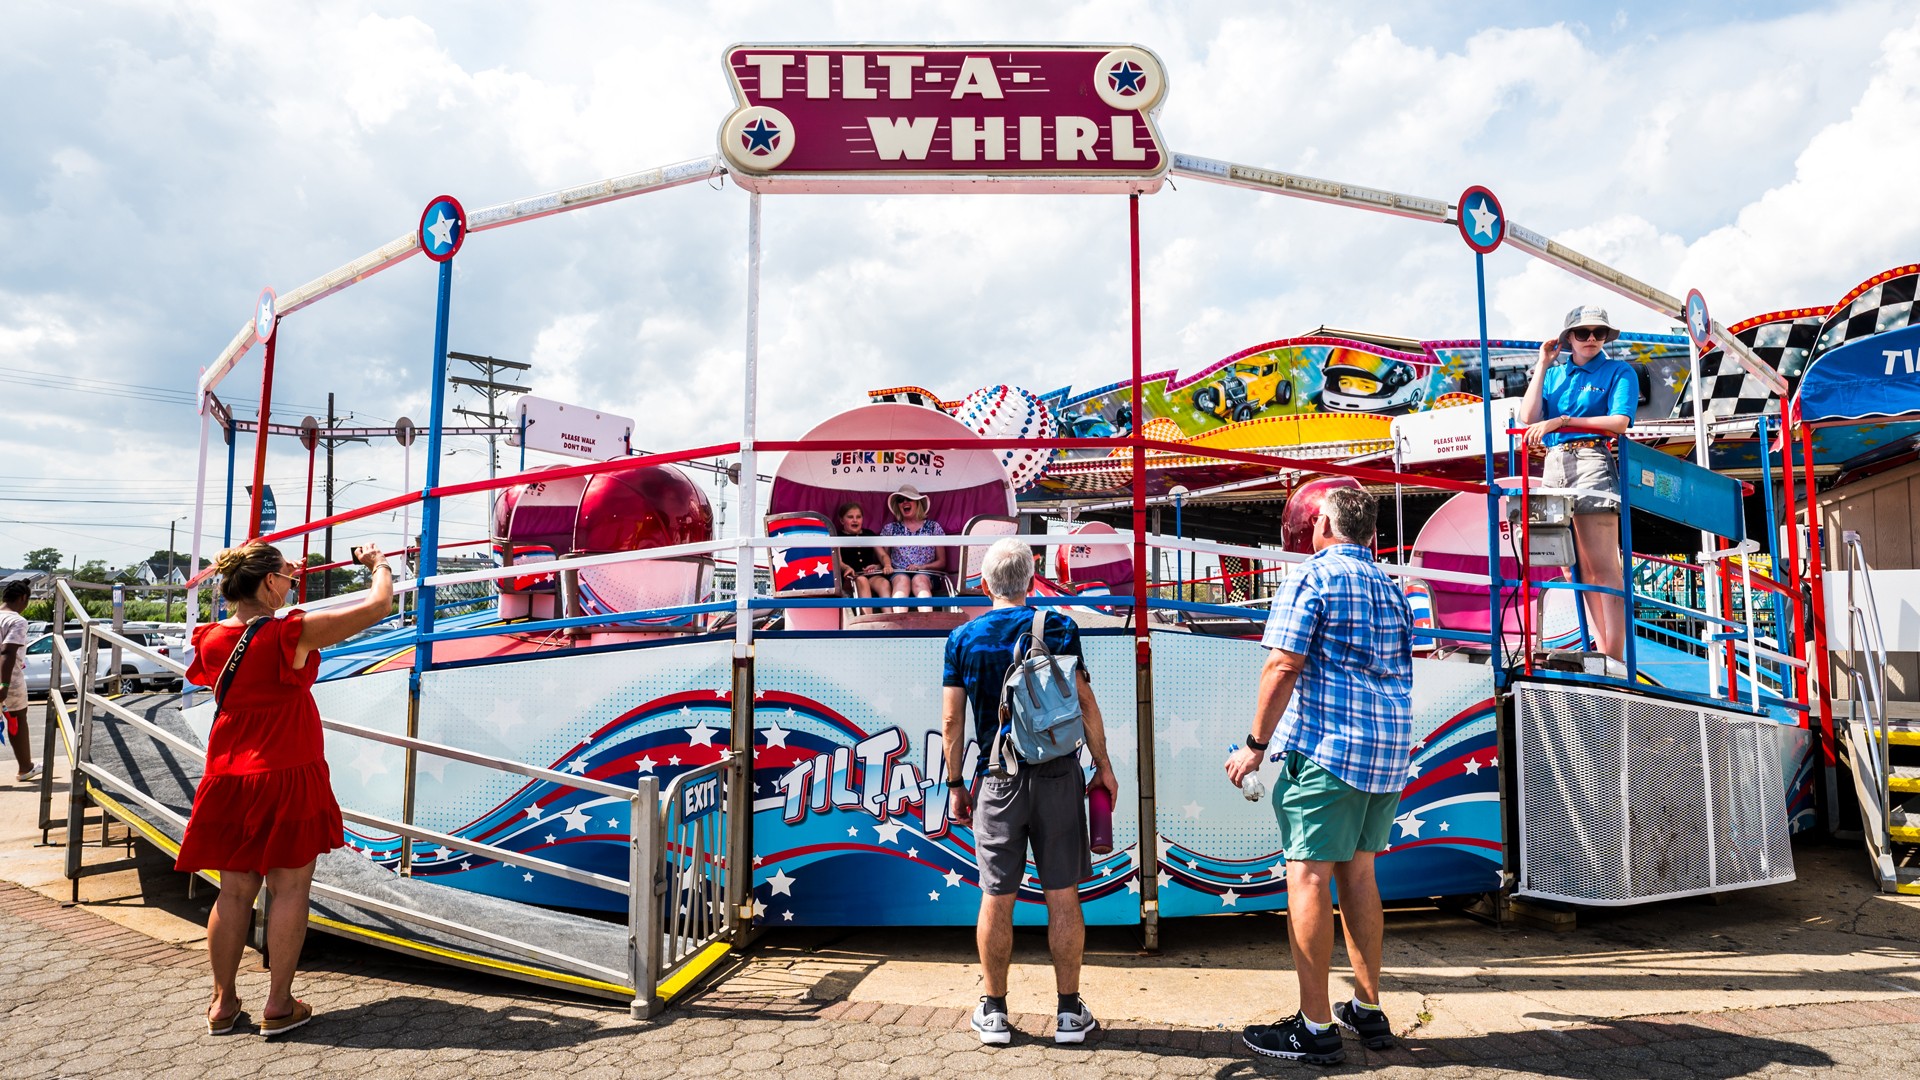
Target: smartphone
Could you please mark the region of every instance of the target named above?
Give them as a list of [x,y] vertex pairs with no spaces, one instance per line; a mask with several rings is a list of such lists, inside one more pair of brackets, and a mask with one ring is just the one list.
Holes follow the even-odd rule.
[[360,545],[356,545],[351,548],[351,557],[353,561],[357,563],[361,561],[366,548]]

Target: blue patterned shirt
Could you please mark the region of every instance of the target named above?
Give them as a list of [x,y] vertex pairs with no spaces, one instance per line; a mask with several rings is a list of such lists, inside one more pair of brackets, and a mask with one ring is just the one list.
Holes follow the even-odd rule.
[[1370,552],[1360,545],[1340,544],[1325,548],[1296,568],[1273,599],[1262,645],[1298,654],[1307,659],[1273,739],[1272,752],[1297,751],[1361,792],[1382,793],[1402,790],[1408,778],[1412,741],[1411,612],[1403,591],[1379,568]]

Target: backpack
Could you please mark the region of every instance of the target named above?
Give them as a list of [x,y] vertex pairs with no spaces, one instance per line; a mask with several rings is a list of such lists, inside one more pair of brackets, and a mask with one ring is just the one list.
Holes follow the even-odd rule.
[[[1044,640],[1045,609],[1035,610],[1031,630],[1015,643],[1014,655],[1019,656],[1021,640],[1032,640],[1023,658],[1013,662],[1003,678],[1000,708],[1000,728],[990,755],[991,768],[999,775],[1015,775],[1020,764],[1036,765],[1077,752],[1085,743],[1085,729],[1077,693],[1078,657],[1053,655]],[[1006,758],[1005,751],[1009,740],[1014,754],[1011,763]]]

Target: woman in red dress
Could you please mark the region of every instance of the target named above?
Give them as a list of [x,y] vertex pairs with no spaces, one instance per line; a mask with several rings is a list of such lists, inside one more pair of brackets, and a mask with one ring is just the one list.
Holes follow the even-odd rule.
[[[391,613],[392,575],[377,547],[362,548],[359,561],[370,569],[371,586],[356,604],[308,614],[297,609],[275,618],[295,584],[287,563],[275,548],[258,541],[221,552],[214,567],[222,576],[221,594],[233,605],[234,617],[196,628],[188,680],[215,689],[217,713],[208,739],[206,763],[176,863],[179,871],[219,871],[221,889],[207,929],[215,992],[206,1015],[210,1034],[229,1034],[242,1018],[235,982],[253,903],[264,881],[272,899],[266,925],[271,985],[258,1028],[263,1036],[281,1035],[308,1022],[313,1010],[291,996],[291,986],[307,927],[309,890],[317,856],[343,845],[343,821],[331,788],[318,709],[310,691],[319,669],[317,650],[341,642]],[[249,625],[264,620],[245,647],[223,694],[218,684]]]

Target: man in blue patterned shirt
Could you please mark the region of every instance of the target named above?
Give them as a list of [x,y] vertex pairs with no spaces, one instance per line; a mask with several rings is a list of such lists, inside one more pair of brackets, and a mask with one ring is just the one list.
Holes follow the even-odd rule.
[[[1384,921],[1374,870],[1374,856],[1387,848],[1412,750],[1411,613],[1403,592],[1376,564],[1372,552],[1377,509],[1374,497],[1355,487],[1330,491],[1313,523],[1313,556],[1298,567],[1273,600],[1263,641],[1267,653],[1251,732],[1225,766],[1235,785],[1255,770],[1270,746],[1282,762],[1272,798],[1287,861],[1289,934],[1300,991],[1300,1012],[1276,1024],[1247,1027],[1245,1045],[1263,1055],[1332,1065],[1344,1059],[1340,1026],[1376,1049],[1391,1043],[1391,1028],[1380,1007],[1379,982]],[[1330,1008],[1328,984],[1333,938],[1332,883],[1338,883],[1342,922],[1356,983],[1354,997]]]

